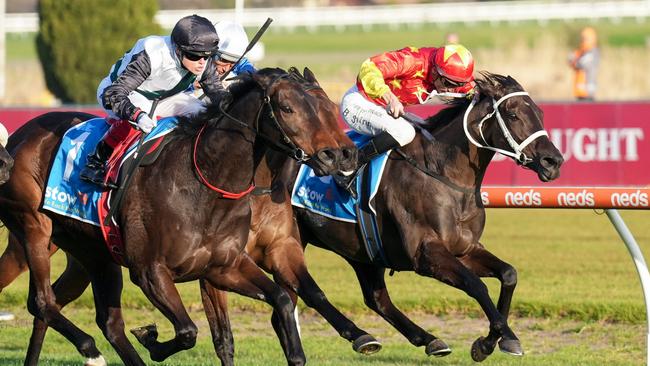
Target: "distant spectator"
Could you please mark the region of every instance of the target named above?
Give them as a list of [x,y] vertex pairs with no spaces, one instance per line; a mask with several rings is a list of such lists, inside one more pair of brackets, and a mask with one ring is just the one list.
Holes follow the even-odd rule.
[[569,64],[575,70],[574,81],[574,95],[578,100],[585,101],[594,101],[597,85],[597,74],[600,58],[600,54],[597,45],[597,35],[595,29],[591,27],[586,27],[581,32],[581,41],[580,45],[569,57]]
[[458,34],[454,32],[450,32],[445,35],[445,44],[459,44],[460,42],[459,36]]

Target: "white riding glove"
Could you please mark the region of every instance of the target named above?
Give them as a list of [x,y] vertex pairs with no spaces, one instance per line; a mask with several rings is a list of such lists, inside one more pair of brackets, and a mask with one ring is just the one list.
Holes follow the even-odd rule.
[[137,121],[137,125],[139,129],[145,133],[149,133],[151,130],[157,126],[157,122],[149,117],[146,113],[142,113],[138,116]]

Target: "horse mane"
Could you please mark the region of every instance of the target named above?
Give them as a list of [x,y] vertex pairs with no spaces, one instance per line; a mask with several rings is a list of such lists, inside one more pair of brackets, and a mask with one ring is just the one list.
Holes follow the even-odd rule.
[[[210,104],[203,112],[191,117],[187,116],[178,116],[179,124],[178,133],[187,136],[195,136],[202,127],[207,124],[206,128],[216,124],[219,120],[221,116],[221,112],[218,106]],[[252,73],[244,73],[229,79],[234,81],[228,89],[230,92],[234,101],[242,98],[252,90],[261,86],[255,79]],[[263,68],[254,73],[259,76],[267,76],[271,79],[287,74],[290,79],[297,82],[306,89],[318,87],[318,84],[306,79],[298,70],[297,68],[292,66],[286,71],[280,68]]]
[[[477,92],[481,100],[484,98],[489,97],[497,100],[501,97],[511,92],[524,90],[521,86],[515,79],[510,76],[506,76],[495,74],[485,71],[481,71],[475,81],[477,85]],[[427,130],[432,133],[437,130],[449,124],[459,115],[465,112],[471,101],[470,99],[463,97],[454,99],[446,103],[450,106],[443,109],[434,115],[427,118]]]
[[[478,94],[479,102],[487,98],[497,100],[510,92],[523,90],[520,84],[511,77],[490,73],[482,70],[475,81],[477,85],[476,92]],[[441,110],[434,115],[426,119],[427,123],[424,127],[435,137],[437,132],[442,130],[446,127],[458,122],[458,118],[463,116],[472,101],[471,98],[463,97],[454,99],[449,102],[450,106]],[[450,146],[446,148],[442,148],[435,144],[426,144],[424,149],[430,153],[424,153],[424,164],[427,169],[438,172],[443,172],[448,162],[454,159],[457,149]],[[438,153],[433,153],[434,149]]]

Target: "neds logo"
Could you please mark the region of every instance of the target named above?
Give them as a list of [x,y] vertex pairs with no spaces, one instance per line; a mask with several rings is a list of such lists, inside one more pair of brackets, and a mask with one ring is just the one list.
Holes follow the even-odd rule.
[[633,207],[648,207],[648,194],[639,190],[635,191],[637,192],[631,193],[616,193],[612,194],[611,199],[611,203],[616,206]]
[[572,192],[563,192],[557,195],[557,199],[558,205],[561,206],[577,207],[584,206],[589,206],[593,207],[595,204],[595,200],[594,193],[583,189],[580,193]]
[[541,194],[532,189],[527,192],[507,192],[505,196],[506,206],[541,206],[542,202],[541,198]]
[[481,191],[481,198],[483,205],[487,205],[486,206],[490,204],[489,196],[488,192]]

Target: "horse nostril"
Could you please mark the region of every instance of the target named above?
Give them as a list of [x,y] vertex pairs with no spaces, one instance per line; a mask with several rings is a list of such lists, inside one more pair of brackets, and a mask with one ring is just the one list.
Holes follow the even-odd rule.
[[346,147],[342,148],[342,153],[343,157],[345,160],[349,160],[355,158],[356,156],[357,149],[353,147]]
[[317,153],[317,157],[324,163],[330,163],[334,162],[336,158],[336,154],[333,150],[329,149],[323,149]]
[[548,169],[553,168],[558,168],[562,163],[563,159],[550,156],[548,156],[541,159],[541,163],[543,167]]

